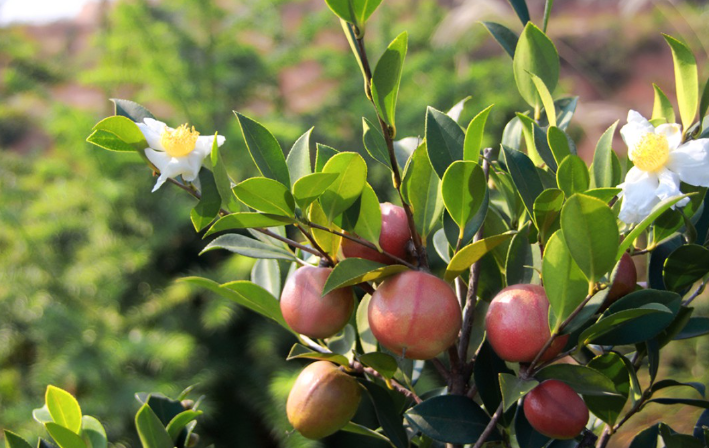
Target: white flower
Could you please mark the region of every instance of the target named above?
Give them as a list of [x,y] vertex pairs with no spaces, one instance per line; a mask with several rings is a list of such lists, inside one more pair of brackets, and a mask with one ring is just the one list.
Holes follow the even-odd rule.
[[[152,191],[156,191],[168,178],[175,178],[181,174],[184,181],[191,182],[197,185],[199,181],[198,176],[203,161],[211,152],[214,136],[199,136],[198,132],[184,124],[175,129],[168,127],[165,123],[149,118],[145,118],[143,123],[136,123],[146,139],[149,147],[145,149],[146,156],[161,173]],[[225,141],[225,136],[217,136],[217,142],[220,147]]]
[[[662,200],[674,196],[680,195],[680,181],[696,186],[709,187],[709,139],[692,140],[682,144],[682,128],[677,124],[663,124],[655,128],[650,122],[632,109],[628,114],[628,122],[620,131],[622,137],[629,149],[627,154],[635,166],[628,171],[624,183],[618,186],[622,191],[619,196],[623,198],[619,219],[628,224],[637,223],[649,215],[653,207]],[[689,202],[689,198],[684,198],[675,205],[681,208]]]

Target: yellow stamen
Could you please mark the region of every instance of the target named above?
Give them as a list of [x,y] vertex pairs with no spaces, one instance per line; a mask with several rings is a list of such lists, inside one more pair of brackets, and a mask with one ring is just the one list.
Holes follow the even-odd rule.
[[166,128],[162,132],[160,141],[167,154],[173,157],[183,157],[189,154],[194,150],[199,134],[193,127],[189,129],[186,123],[171,131]]
[[662,134],[646,133],[631,153],[631,159],[636,167],[645,172],[654,172],[664,167],[669,157],[669,145],[666,137]]

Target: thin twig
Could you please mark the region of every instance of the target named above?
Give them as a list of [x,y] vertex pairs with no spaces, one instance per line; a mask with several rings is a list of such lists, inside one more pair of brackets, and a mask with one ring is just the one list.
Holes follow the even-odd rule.
[[690,305],[693,300],[703,293],[709,281],[709,279],[705,280],[704,280],[691,296],[690,296],[684,301],[682,305],[686,307]]
[[361,374],[366,373],[376,377],[386,382],[394,390],[415,401],[417,404],[422,402],[421,398],[413,391],[408,389],[395,380],[394,379],[388,380],[375,370],[369,367],[366,367],[359,362],[355,360],[350,363],[350,367],[356,372]]
[[336,263],[334,259],[320,246],[312,235],[306,230],[302,228],[303,227],[295,223],[295,226],[305,237],[311,244],[319,253],[319,255],[323,258],[328,262],[330,266],[334,267]]
[[443,379],[448,383],[450,377],[450,373],[442,362],[437,358],[432,358],[430,361],[434,366]]
[[474,448],[481,448],[482,446],[495,428],[496,425],[503,413],[503,403],[501,402],[498,407],[487,426],[473,447]]

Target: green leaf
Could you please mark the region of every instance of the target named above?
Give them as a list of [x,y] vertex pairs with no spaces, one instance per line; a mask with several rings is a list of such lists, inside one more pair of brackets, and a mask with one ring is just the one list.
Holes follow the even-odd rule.
[[555,127],[557,126],[556,112],[553,98],[551,93],[541,78],[530,71],[529,76],[531,77],[538,94],[544,107],[549,125]]
[[548,244],[550,238],[556,231],[560,229],[560,217],[562,208],[564,201],[564,194],[561,190],[555,189],[546,189],[538,196],[534,203],[533,209],[534,213],[534,221],[538,230],[540,242],[545,246]]
[[91,416],[82,416],[82,423],[81,436],[87,448],[107,448],[108,445],[106,432],[102,424],[95,418]]
[[277,181],[285,185],[291,185],[288,169],[283,151],[280,145],[271,132],[259,123],[237,112],[235,112],[238,121],[242,131],[249,152],[259,171],[263,176]]
[[228,234],[217,237],[204,248],[200,254],[217,249],[225,249],[238,254],[253,258],[282,259],[292,261],[296,258],[293,253],[283,248],[264,243],[242,235],[236,234]]
[[449,166],[442,178],[441,191],[444,204],[450,215],[460,228],[459,239],[463,238],[466,224],[471,221],[483,203],[487,186],[487,180],[482,168],[475,162],[469,161],[457,161]]
[[[316,241],[329,255],[334,256],[338,253],[341,243],[342,237],[334,234],[328,231],[315,228],[311,228],[312,234]],[[313,202],[309,208],[308,219],[312,222],[332,230],[341,230],[339,227],[328,220],[319,202]]]
[[515,79],[519,92],[529,105],[536,108],[542,104],[534,82],[529,74],[533,74],[539,77],[550,92],[554,90],[558,82],[560,66],[557,50],[551,40],[533,23],[528,21],[518,41],[514,56],[513,67]]
[[696,60],[690,49],[683,43],[668,35],[662,34],[672,51],[676,85],[676,91],[682,125],[685,131],[691,127],[697,112],[698,98],[698,78]]
[[252,208],[262,212],[277,215],[291,217],[295,217],[295,202],[293,196],[286,185],[274,180],[263,177],[255,177],[243,181],[235,186],[233,190],[238,199],[243,203]]
[[340,430],[356,434],[370,437],[386,442],[387,444],[391,444],[390,440],[385,436],[381,434],[362,425],[360,425],[350,421]]
[[533,379],[529,379],[525,380],[513,375],[505,373],[499,373],[499,380],[504,406],[502,411],[506,411],[520,399],[537,386],[539,382]]
[[136,148],[126,143],[114,134],[103,130],[96,130],[90,134],[86,141],[106,150],[121,152],[134,152]]
[[499,358],[490,345],[488,341],[484,341],[479,349],[474,367],[474,381],[478,389],[480,397],[486,409],[492,410],[497,408],[503,399],[499,380],[499,375],[503,373],[508,374],[513,374],[514,372],[508,368],[505,362]]
[[79,433],[81,426],[81,421],[82,415],[80,406],[74,397],[69,393],[55,386],[49,385],[46,390],[45,401],[53,422],[77,434]]
[[202,230],[214,220],[218,215],[220,211],[222,201],[212,172],[206,169],[201,169],[199,175],[201,190],[201,197],[198,203],[190,212],[190,218],[197,233]]
[[644,316],[660,313],[672,314],[671,310],[663,305],[655,303],[649,303],[638,308],[620,311],[603,318],[582,332],[578,339],[580,347],[584,346],[607,334],[616,329],[619,325],[636,320]]
[[534,429],[527,420],[522,407],[517,409],[514,423],[515,437],[520,448],[538,448],[547,446],[547,444],[551,439],[548,437],[541,434]]
[[153,410],[145,403],[137,413],[135,419],[137,429],[139,437],[144,448],[174,448],[174,444],[165,428]]
[[700,119],[705,116],[709,107],[709,78],[704,86],[700,102],[699,111],[699,115]]
[[114,111],[115,115],[122,116],[127,118],[134,122],[144,122],[145,117],[155,119],[155,116],[147,109],[141,105],[130,100],[111,98],[110,101],[114,103]]
[[173,441],[177,441],[181,431],[185,428],[187,424],[194,420],[203,413],[200,411],[190,410],[186,410],[175,416],[169,423],[166,428],[169,435]]
[[659,434],[659,428],[657,424],[656,424],[636,434],[635,438],[634,438],[628,448],[657,448],[657,441]]
[[363,380],[359,382],[365,387],[374,406],[377,418],[383,430],[384,434],[388,437],[395,448],[409,448],[409,441],[403,426],[401,415],[388,392],[380,386],[372,382]]
[[675,114],[671,103],[660,87],[653,83],[654,93],[654,102],[651,120],[661,119],[668,123],[676,123]]
[[297,180],[293,186],[293,193],[295,200],[302,209],[306,208],[309,204],[318,199],[327,188],[339,177],[339,173],[311,173],[313,174],[306,175]]
[[349,367],[350,363],[346,356],[335,353],[322,353],[314,351],[301,344],[294,344],[286,358],[287,361],[294,359],[305,359],[324,360],[332,362],[342,366]]
[[556,126],[550,126],[547,133],[548,144],[550,149],[558,166],[568,155],[571,155],[571,149],[569,144],[569,140],[565,132]]
[[252,268],[250,277],[252,282],[263,288],[275,297],[280,296],[281,290],[281,274],[278,260],[264,259],[257,259]]
[[709,401],[696,399],[670,398],[657,398],[648,400],[647,403],[656,403],[666,405],[673,405],[678,404],[691,406],[700,408],[709,409]]
[[409,269],[402,265],[385,265],[373,261],[357,258],[346,258],[340,262],[334,267],[327,280],[323,288],[323,296],[335,289],[370,281],[377,281]]
[[383,121],[389,125],[391,132],[391,139],[396,135],[395,118],[395,111],[404,60],[407,52],[408,36],[408,32],[403,32],[391,42],[379,60],[374,70],[371,87],[372,97],[378,112]]
[[359,214],[353,231],[360,237],[375,244],[379,248],[379,241],[382,225],[382,221],[380,204],[377,195],[368,183],[366,183],[359,201]]
[[686,324],[682,329],[673,339],[678,340],[687,339],[704,335],[709,334],[709,318],[705,317],[691,317]]
[[212,146],[210,157],[212,165],[212,172],[218,193],[221,198],[221,203],[223,208],[229,211],[236,211],[240,210],[240,205],[236,199],[232,190],[232,182],[226,170],[226,168],[221,158],[220,152],[217,140],[217,135],[215,135]]
[[45,423],[45,427],[51,436],[60,448],[86,448],[86,445],[81,437],[75,432],[58,424],[51,422]]
[[368,306],[372,296],[366,293],[362,299],[361,299],[356,312],[356,318],[357,330],[362,348],[364,353],[377,352],[377,341],[370,329],[368,318]]
[[619,235],[615,216],[607,204],[598,199],[576,193],[568,199],[562,210],[561,217],[561,227],[566,244],[574,260],[590,282],[596,282],[613,269],[616,262],[616,254],[619,242]]
[[463,155],[463,160],[477,162],[480,157],[480,153],[482,146],[484,131],[487,119],[491,110],[494,105],[491,105],[476,115],[470,122],[465,133]]
[[628,250],[636,239],[659,217],[666,211],[688,195],[680,195],[682,196],[671,197],[663,200],[653,207],[649,215],[633,228],[633,229],[623,240],[618,248],[616,255],[616,261],[620,259],[624,253]]
[[371,123],[367,118],[363,118],[363,142],[366,150],[372,158],[386,167],[390,170],[393,170],[389,153],[384,137],[381,133],[378,126]]
[[31,448],[31,445],[29,443],[19,436],[6,429],[4,431],[5,438],[5,442],[8,448]]
[[428,149],[428,155],[431,163],[439,178],[442,178],[449,166],[454,162],[463,159],[465,134],[458,124],[446,114],[435,109],[429,106],[427,109],[425,129],[426,144]]
[[325,0],[332,12],[342,19],[360,28],[363,28],[367,20],[380,4],[382,0]]
[[621,355],[614,352],[610,352],[605,354],[597,356],[590,361],[587,366],[600,372],[609,378],[615,385],[617,396],[584,396],[584,401],[591,412],[603,421],[611,426],[615,424],[630,394],[630,373]]
[[[471,444],[476,442],[480,437],[490,421],[489,417],[478,404],[465,396],[453,395],[444,395],[431,398],[415,406],[407,411],[404,416],[411,425],[433,439],[442,442],[456,444]],[[487,441],[495,441],[501,439],[495,429]]]
[[320,203],[328,221],[332,222],[335,218],[354,204],[361,194],[366,184],[367,172],[366,162],[359,154],[351,152],[343,152],[335,155],[327,162],[323,168],[323,173],[335,173],[339,175],[328,188],[324,191],[320,197]]
[[525,226],[520,232],[513,236],[512,240],[509,245],[505,265],[504,273],[507,285],[511,285],[523,283],[539,283],[539,278],[535,266],[541,266],[541,256],[538,245],[530,245],[529,236],[529,227]]
[[312,173],[310,157],[310,139],[313,129],[311,127],[307,132],[302,135],[294,144],[287,156],[286,163],[289,172],[290,182],[289,187],[293,188],[296,182],[303,177]]
[[544,189],[538,174],[532,161],[523,153],[502,145],[504,159],[514,184],[517,188],[526,209],[531,216],[533,216],[533,208],[535,200]]
[[494,248],[510,239],[517,232],[506,232],[506,233],[485,238],[471,244],[463,248],[454,255],[447,267],[444,278],[448,282],[450,282],[467,270],[473,264]]
[[364,365],[372,368],[382,375],[384,378],[391,379],[393,378],[398,368],[398,365],[395,358],[387,354],[379,352],[370,353],[364,354],[359,357],[359,361]]
[[515,11],[522,24],[522,25],[526,25],[530,20],[530,16],[526,2],[526,0],[507,0],[511,4]]
[[413,207],[415,227],[424,240],[437,225],[444,207],[440,185],[441,181],[433,169],[427,154],[427,144],[422,144],[413,154],[407,166],[402,187],[402,192],[405,199]]
[[225,216],[216,221],[212,227],[206,232],[205,236],[209,236],[215,233],[228,230],[250,228],[260,228],[281,226],[285,224],[290,224],[296,221],[294,219],[282,216],[252,212],[242,212],[240,213],[233,213]]
[[107,150],[118,151],[143,151],[148,145],[143,134],[134,121],[122,116],[112,116],[102,120],[93,127],[93,134],[86,140]]
[[340,152],[329,146],[318,143],[316,145],[316,155],[315,172],[322,172],[325,165],[330,159]]
[[706,393],[706,388],[704,384],[697,382],[680,382],[676,380],[670,379],[666,379],[657,382],[652,385],[650,389],[651,394],[653,394],[659,390],[664,389],[670,387],[690,387],[694,389],[704,398]]
[[573,155],[568,155],[559,166],[556,177],[559,188],[563,191],[566,197],[571,197],[573,194],[585,192],[589,187],[590,179],[588,169],[585,163],[580,157]]
[[567,319],[586,297],[588,290],[588,283],[582,271],[574,260],[563,236],[563,232],[559,230],[551,236],[545,248],[542,264],[542,277],[545,291],[555,318],[555,322],[549,322],[550,329],[557,330],[562,322]]
[[663,275],[664,282],[668,290],[677,292],[681,292],[709,273],[709,250],[703,246],[691,244],[679,247],[669,255],[664,264]]
[[619,188],[614,187],[612,188],[597,188],[588,190],[584,192],[584,195],[593,197],[599,199],[605,203],[609,203],[616,195],[623,190]]
[[539,126],[535,120],[524,114],[516,113],[522,124],[523,132],[527,149],[527,154],[535,165],[540,166],[545,163],[553,173],[557,171],[557,163],[551,150],[548,144],[546,131]]
[[586,395],[614,396],[618,395],[616,388],[612,380],[602,373],[592,368],[580,365],[566,364],[554,364],[546,367],[539,371],[535,376],[537,380],[542,381],[550,379],[555,379],[568,385],[578,393]]
[[481,22],[493,37],[502,47],[509,56],[514,59],[515,48],[516,48],[518,41],[518,36],[508,28],[498,23],[486,21]]
[[615,187],[613,176],[612,153],[612,142],[618,122],[617,120],[606,130],[599,140],[594,153],[593,165],[593,178],[595,183],[595,187],[599,188],[606,187]]
[[[566,131],[575,112],[579,96],[573,97],[565,97],[557,99],[554,103],[556,108],[557,122],[557,127],[562,130]],[[546,123],[543,115],[539,121],[539,126],[543,127],[548,127],[548,123]],[[570,144],[573,147],[571,153],[576,155],[576,148],[572,141],[569,139]]]
[[46,402],[41,408],[34,409],[32,413],[33,418],[37,423],[43,424],[48,422],[52,422],[53,420],[49,412]]

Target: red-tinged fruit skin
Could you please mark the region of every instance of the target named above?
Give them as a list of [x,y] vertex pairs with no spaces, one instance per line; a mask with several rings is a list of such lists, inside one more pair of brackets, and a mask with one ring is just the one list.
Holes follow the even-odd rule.
[[325,361],[318,361],[311,364],[300,373],[288,397],[286,409],[288,419],[293,426],[297,430],[305,437],[311,439],[319,439],[335,433],[349,422],[356,412],[361,398],[361,387],[354,378],[346,374],[332,363]]
[[455,341],[461,328],[461,310],[453,289],[444,281],[430,274],[419,271],[407,271],[386,279],[373,294],[368,309],[368,320],[372,332],[381,345],[399,355],[403,354],[406,358],[423,360],[433,358],[445,350]]
[[[528,363],[533,361],[537,354],[544,346],[551,335],[548,322],[549,302],[542,285],[519,284],[507,287],[498,293],[489,306],[486,318],[487,339],[498,356],[505,361]],[[560,353],[563,349],[568,339],[568,335],[564,335],[557,338],[541,357],[540,362],[548,361]]]
[[605,301],[605,306],[608,306],[622,297],[634,291],[636,287],[637,279],[637,273],[635,265],[630,254],[626,252],[620,259],[616,275],[609,292]]
[[[411,238],[411,235],[405,210],[401,207],[388,203],[380,203],[382,218],[382,226],[379,241],[380,246],[384,251],[403,259],[407,259],[407,245]],[[344,238],[342,242],[342,250],[345,257],[350,258],[356,257],[366,259],[384,264],[392,264],[397,263],[393,259],[386,255],[350,240]]]
[[573,389],[564,383],[556,380],[546,380],[526,395],[523,407],[525,416],[532,427],[538,432],[548,437],[556,439],[570,439],[575,437],[584,429],[589,418],[589,412],[585,403]]
[[283,316],[286,322],[295,332],[315,339],[333,336],[345,326],[349,319],[354,307],[354,295],[350,287],[336,289],[322,297],[322,292],[326,281],[332,270],[331,268],[305,266],[298,269],[288,278],[281,294],[280,305]]

